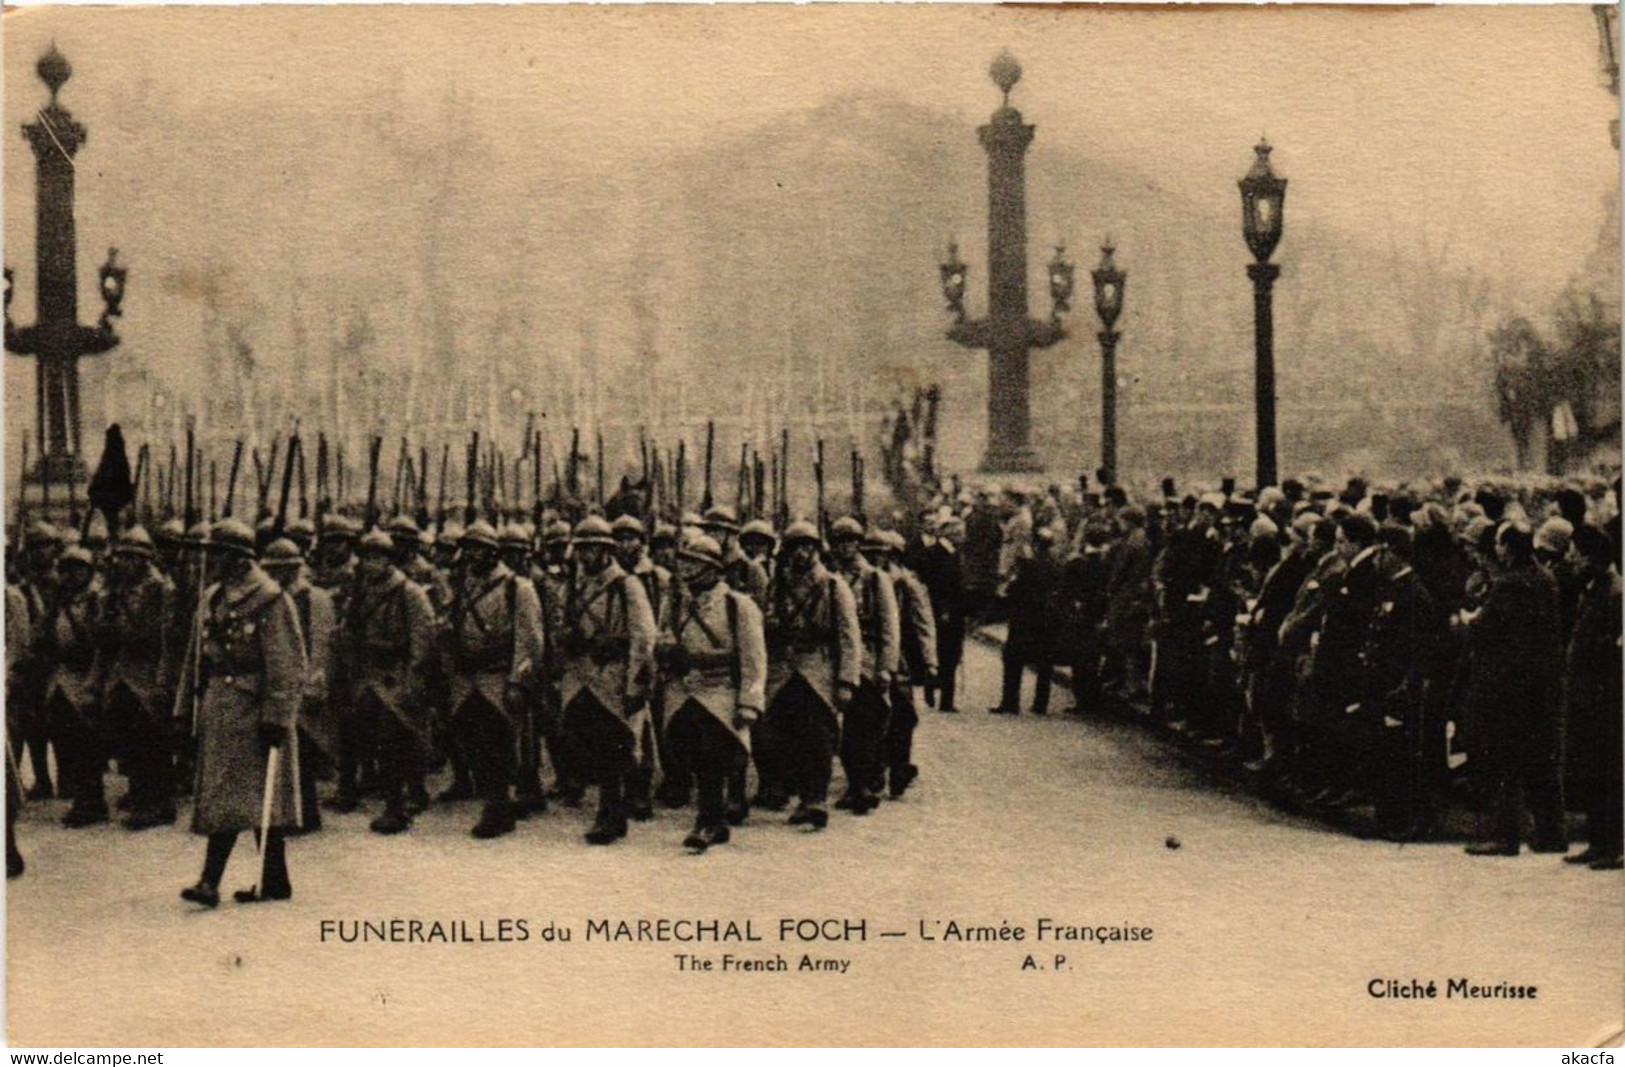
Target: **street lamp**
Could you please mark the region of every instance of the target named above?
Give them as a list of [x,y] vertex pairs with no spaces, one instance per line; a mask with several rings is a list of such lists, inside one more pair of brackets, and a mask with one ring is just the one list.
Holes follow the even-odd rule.
[[963,323],[966,317],[964,302],[968,271],[968,266],[960,259],[957,241],[950,240],[945,260],[939,267],[942,288],[949,312],[955,315],[955,323]]
[[1117,470],[1116,397],[1117,383],[1116,346],[1121,334],[1113,328],[1122,311],[1126,276],[1113,262],[1114,246],[1109,236],[1101,247],[1102,256],[1099,265],[1091,274],[1094,284],[1096,309],[1104,329],[1098,334],[1102,356],[1102,467],[1110,484],[1114,484]]
[[1074,288],[1074,265],[1065,259],[1065,244],[1057,244],[1054,256],[1048,265],[1052,303],[1052,322],[1059,325],[1061,315],[1071,310],[1071,298]]
[[1287,182],[1274,173],[1270,164],[1271,146],[1261,137],[1251,169],[1238,183],[1242,200],[1243,236],[1256,261],[1246,268],[1254,286],[1255,324],[1255,385],[1257,486],[1262,487],[1277,483],[1277,466],[1275,440],[1275,395],[1273,349],[1272,291],[1281,269],[1269,261],[1282,235],[1284,198]]

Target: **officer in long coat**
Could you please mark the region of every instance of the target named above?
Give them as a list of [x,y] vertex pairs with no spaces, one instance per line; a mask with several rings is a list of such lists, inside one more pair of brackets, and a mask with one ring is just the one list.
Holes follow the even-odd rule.
[[840,742],[840,758],[847,780],[847,790],[835,807],[863,816],[879,805],[878,792],[884,783],[885,742],[891,713],[888,698],[900,662],[900,632],[897,596],[890,578],[862,556],[863,525],[850,516],[839,519],[831,526],[831,546],[835,573],[844,578],[853,593],[862,639],[862,659],[858,689],[844,714]]
[[476,838],[494,838],[513,831],[517,815],[512,793],[517,771],[518,720],[528,679],[541,668],[544,652],[544,621],[533,585],[521,581],[498,559],[499,545],[495,529],[481,520],[469,525],[460,542],[460,570],[444,638],[450,692],[452,724],[471,760],[475,782],[484,800],[481,818],[471,831]]
[[1622,721],[1625,717],[1625,703],[1622,699],[1621,605],[1622,584],[1617,562],[1617,548],[1595,526],[1579,525],[1573,540],[1583,584],[1574,628],[1566,656],[1564,708],[1568,747],[1575,752],[1587,843],[1585,850],[1565,857],[1565,863],[1586,865],[1595,870],[1620,869],[1625,845],[1621,821],[1625,811],[1625,777],[1622,773]]
[[104,592],[88,550],[75,546],[64,550],[57,560],[58,584],[45,622],[44,649],[50,672],[45,685],[45,708],[58,758],[59,784],[73,803],[61,822],[68,828],[77,828],[107,821],[109,816],[104,792],[103,773],[107,762],[101,711],[97,639]]
[[322,824],[316,783],[324,760],[329,767],[338,754],[339,724],[328,696],[340,631],[329,592],[311,584],[301,548],[292,538],[278,538],[268,545],[262,557],[261,566],[293,601],[306,658],[307,672],[298,725],[300,810],[300,833],[320,831]]
[[169,671],[173,666],[167,645],[171,630],[164,624],[173,610],[174,586],[154,566],[155,547],[146,529],[136,526],[122,532],[113,546],[108,586],[99,623],[102,664],[103,702],[112,744],[129,782],[130,811],[123,824],[132,831],[175,822],[173,767],[170,731],[173,690]]
[[424,669],[434,650],[434,612],[424,588],[406,577],[394,562],[396,547],[390,534],[375,529],[362,537],[359,546],[359,581],[349,605],[343,633],[354,665],[352,708],[375,726],[376,760],[384,810],[370,825],[372,832],[389,835],[402,832],[411,826],[406,793],[411,783],[421,783],[423,763],[430,749],[430,719],[424,696]]
[[572,535],[576,566],[566,597],[560,647],[562,654],[563,737],[567,762],[584,781],[599,788],[598,815],[585,837],[589,844],[606,845],[625,836],[627,819],[626,787],[643,760],[641,747],[648,735],[648,701],[654,668],[655,622],[642,582],[619,567],[612,555],[614,543],[609,523],[593,515],[579,522]]
[[956,713],[957,675],[963,656],[968,602],[960,547],[965,539],[964,522],[953,515],[938,520],[934,537],[920,551],[919,577],[925,582],[935,616],[934,625],[937,641],[938,676],[936,686],[926,685],[926,703],[945,713]]
[[[750,726],[759,719],[765,706],[767,659],[762,614],[752,598],[730,588],[722,578],[724,563],[720,547],[711,537],[701,534],[680,550],[681,590],[672,593],[672,626],[662,634],[658,655],[667,678],[671,711],[666,740],[698,783],[698,814],[684,845],[696,854],[730,839],[730,811],[743,807],[743,772],[750,746]],[[740,790],[730,799],[728,790]]]
[[[653,562],[646,549],[647,534],[642,521],[634,515],[624,514],[614,520],[611,527],[615,559],[620,568],[642,584],[658,634],[669,632],[673,623],[671,615],[673,576],[668,569]],[[663,673],[656,669],[653,674],[649,695],[649,713],[643,720],[642,733],[637,746],[639,761],[627,781],[627,803],[629,817],[642,822],[652,818],[652,784],[658,764],[659,746],[657,735],[666,722]]]
[[240,522],[226,518],[211,528],[211,550],[220,556],[219,581],[205,589],[195,626],[200,630],[181,671],[182,707],[191,707],[193,678],[203,689],[196,702],[197,767],[192,831],[209,839],[199,882],[181,892],[182,898],[211,908],[218,903],[220,882],[240,831],[259,832],[272,750],[279,750],[272,784],[269,832],[263,841],[264,879],[257,887],[234,894],[239,903],[287,899],[293,894],[286,864],[284,833],[296,824],[296,791],[291,744],[307,675],[295,608],[291,600],[255,562],[253,531]]
[[820,830],[828,824],[826,804],[842,711],[849,706],[858,687],[863,665],[863,642],[852,592],[845,579],[827,570],[820,560],[821,538],[812,523],[798,519],[784,531],[780,565],[776,568],[765,625],[769,651],[768,711],[753,730],[753,748],[762,789],[754,803],[770,809],[783,806],[782,790],[793,791],[800,801],[788,822]]
[[873,532],[864,547],[878,571],[891,581],[896,599],[899,634],[898,667],[887,693],[890,713],[885,737],[883,759],[890,796],[897,800],[919,776],[918,767],[912,763],[913,736],[919,720],[913,692],[915,685],[930,687],[937,685],[937,639],[933,607],[928,589],[918,575],[902,564],[907,543],[899,532],[886,530]]

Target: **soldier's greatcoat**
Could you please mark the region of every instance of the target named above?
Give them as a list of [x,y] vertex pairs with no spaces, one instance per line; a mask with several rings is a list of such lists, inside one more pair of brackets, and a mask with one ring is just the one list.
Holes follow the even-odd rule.
[[94,578],[82,591],[59,596],[51,606],[45,624],[45,650],[51,669],[45,688],[45,708],[66,709],[78,719],[81,727],[96,728],[101,688],[98,671],[97,631],[105,592]]
[[[687,669],[671,675],[667,682],[667,702],[676,713],[691,701],[704,709],[749,749],[749,723],[758,718],[766,707],[767,658],[762,615],[752,597],[733,590],[724,582],[695,596],[685,591],[675,604],[669,642],[683,651],[679,660]],[[735,724],[735,711],[741,709],[743,722]]]
[[654,673],[653,654],[657,636],[654,616],[642,582],[611,560],[596,576],[577,571],[566,591],[563,615],[561,698],[567,710],[585,690],[595,702],[625,725],[633,737],[632,755],[635,763],[646,763],[645,741],[649,735],[650,711],[648,704]]
[[328,699],[337,660],[336,648],[340,633],[330,592],[311,584],[305,573],[284,589],[293,600],[307,659],[307,681],[299,725],[323,752],[335,759],[338,754],[338,708]]
[[453,715],[476,693],[510,720],[510,726],[519,726],[512,697],[543,667],[545,632],[541,607],[534,587],[499,562],[485,576],[467,575],[456,592],[448,618],[447,665]]
[[204,686],[197,707],[197,763],[192,831],[201,835],[258,828],[268,760],[258,734],[262,722],[287,729],[290,738],[281,754],[271,822],[276,829],[295,825],[297,788],[293,775],[296,724],[307,670],[293,601],[256,565],[230,587],[219,583],[207,587],[195,625],[201,628],[201,640],[191,647],[201,648],[201,670],[194,672],[190,649],[181,673],[182,707],[190,707],[193,676]]
[[938,668],[936,622],[928,589],[918,575],[906,567],[894,566],[883,572],[891,580],[896,598],[899,624],[899,663],[896,680],[904,682],[923,683],[928,676],[936,673]]
[[163,622],[171,617],[175,593],[173,584],[151,565],[136,583],[111,585],[104,599],[101,616],[103,692],[110,708],[112,696],[122,688],[131,695],[154,725],[162,722],[171,714],[173,690],[169,674],[174,661],[167,646],[172,632]]
[[867,681],[876,681],[882,672],[889,677],[897,673],[900,659],[900,631],[897,596],[890,576],[858,556],[852,570],[840,572],[853,594],[862,640],[861,678]]
[[807,682],[833,716],[836,709],[836,685],[857,688],[863,665],[863,645],[855,600],[845,580],[817,563],[799,577],[786,568],[780,568],[771,596],[766,625],[770,654],[767,689],[769,705],[792,679],[799,676]]
[[424,587],[406,578],[399,569],[392,566],[378,582],[364,580],[353,595],[346,627],[346,639],[351,643],[354,662],[354,704],[358,706],[369,693],[427,750],[430,740],[428,711],[424,697],[424,669],[434,649],[434,612]]

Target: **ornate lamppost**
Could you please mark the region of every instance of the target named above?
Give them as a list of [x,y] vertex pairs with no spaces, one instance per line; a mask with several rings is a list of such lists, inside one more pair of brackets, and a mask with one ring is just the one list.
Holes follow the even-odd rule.
[[1092,273],[1095,292],[1096,309],[1103,327],[1098,336],[1101,347],[1102,401],[1101,464],[1110,485],[1115,483],[1117,471],[1116,373],[1116,347],[1121,334],[1113,328],[1122,311],[1126,274],[1116,267],[1113,258],[1115,249],[1109,236],[1101,247],[1102,256],[1099,265]]
[[1255,385],[1257,486],[1262,487],[1278,482],[1275,436],[1275,383],[1273,349],[1272,290],[1281,270],[1269,261],[1282,235],[1282,211],[1287,181],[1274,173],[1270,164],[1271,145],[1262,139],[1255,149],[1255,158],[1249,171],[1238,183],[1241,192],[1243,235],[1255,260],[1246,270],[1254,285],[1255,328]]
[[127,275],[113,248],[98,273],[105,309],[97,325],[89,328],[78,323],[74,204],[75,156],[86,140],[86,129],[56,100],[60,89],[73,74],[69,62],[53,45],[37,63],[37,73],[52,93],[49,103],[37,113],[37,121],[22,126],[36,159],[36,324],[19,328],[11,322],[12,271],[5,269],[5,348],[11,353],[36,357],[36,420],[41,460],[31,478],[59,482],[83,478],[78,360],[109,351],[120,342],[110,320],[120,316]]
[[1071,295],[1071,266],[1059,257],[1050,264],[1051,295],[1056,304],[1048,322],[1028,317],[1024,157],[1034,135],[1034,126],[1023,123],[1020,112],[1009,106],[1009,94],[1020,79],[1022,68],[1009,53],[1001,53],[988,68],[991,78],[1004,94],[1004,103],[977,132],[989,158],[988,310],[985,318],[968,321],[963,304],[968,267],[959,259],[957,245],[951,244],[940,271],[944,295],[955,320],[946,336],[965,347],[985,349],[989,355],[988,448],[981,467],[985,471],[1034,471],[1042,468],[1030,442],[1029,385],[1029,354],[1032,349],[1049,347],[1067,336],[1059,320]]

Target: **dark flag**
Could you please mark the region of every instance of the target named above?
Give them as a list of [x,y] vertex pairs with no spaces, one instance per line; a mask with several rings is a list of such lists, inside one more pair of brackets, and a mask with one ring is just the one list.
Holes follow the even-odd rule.
[[97,467],[89,483],[88,498],[93,508],[102,512],[107,521],[109,537],[115,536],[119,528],[118,515],[135,500],[135,491],[131,469],[121,429],[116,423],[107,429],[103,450]]

